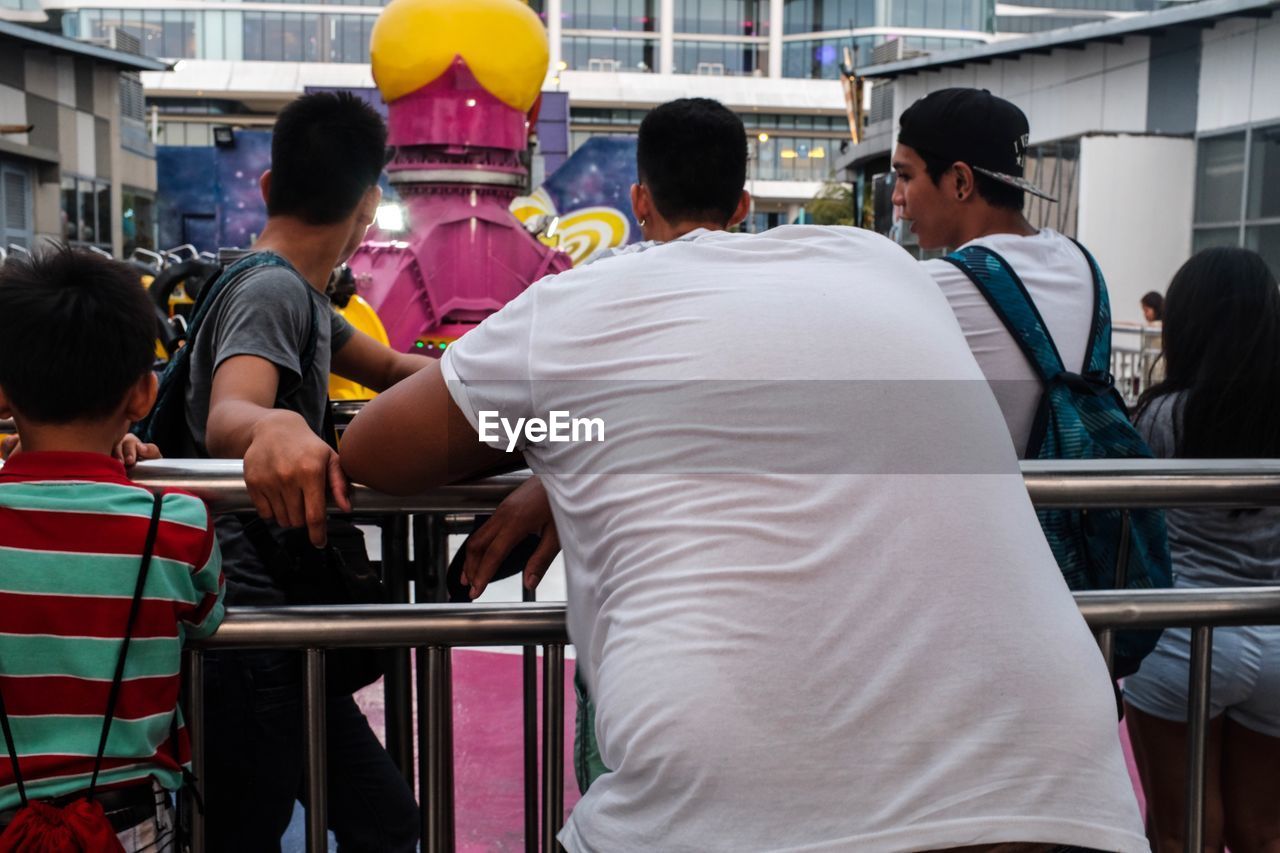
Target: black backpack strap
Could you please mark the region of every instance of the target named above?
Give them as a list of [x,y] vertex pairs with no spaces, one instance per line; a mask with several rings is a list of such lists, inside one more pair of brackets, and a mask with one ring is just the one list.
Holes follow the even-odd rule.
[[24,808],[29,804],[21,772],[9,718],[3,699],[2,691],[0,691],[0,722],[6,742],[9,756],[22,807]]
[[124,634],[110,690],[101,734],[88,793],[88,800],[93,801],[95,794],[96,785],[123,679],[128,649],[137,619],[157,537],[164,496],[162,492],[154,495],[152,513]]

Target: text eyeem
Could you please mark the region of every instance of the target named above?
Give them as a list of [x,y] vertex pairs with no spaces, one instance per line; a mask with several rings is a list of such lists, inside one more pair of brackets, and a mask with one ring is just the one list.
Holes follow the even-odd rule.
[[566,410],[553,410],[548,413],[548,418],[517,418],[513,424],[509,419],[500,416],[500,412],[483,410],[478,412],[479,438],[488,444],[506,439],[506,452],[513,452],[522,437],[526,443],[557,442],[602,442],[605,438],[605,425],[602,418],[575,418]]

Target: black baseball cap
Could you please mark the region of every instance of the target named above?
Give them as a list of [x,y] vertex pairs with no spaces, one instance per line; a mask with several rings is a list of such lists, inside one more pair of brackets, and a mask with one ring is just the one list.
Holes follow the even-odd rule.
[[1024,113],[1013,103],[993,95],[987,89],[949,88],[933,92],[913,104],[901,114],[898,142],[920,152],[951,163],[963,162],[976,172],[1050,201],[1058,200],[1024,179],[1025,152],[1028,144],[1029,125]]

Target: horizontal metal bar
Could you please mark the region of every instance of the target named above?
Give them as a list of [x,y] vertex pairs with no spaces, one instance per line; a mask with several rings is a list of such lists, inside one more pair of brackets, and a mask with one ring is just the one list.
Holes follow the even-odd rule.
[[400,604],[249,608],[231,608],[214,636],[190,643],[201,648],[301,648],[524,645],[567,644],[564,605],[515,603],[500,605]]
[[[190,644],[199,648],[299,648],[527,645],[567,644],[564,605],[543,603],[487,605],[416,604],[412,605],[356,605],[262,608],[231,608],[216,635]],[[1074,597],[1088,625],[1096,631],[1106,628],[1188,627],[1280,624],[1280,586],[1246,588],[1079,592]]]
[[1092,629],[1219,626],[1280,624],[1280,586],[1240,588],[1077,592],[1074,596],[1083,616]]
[[[1032,500],[1038,507],[1153,507],[1208,506],[1227,507],[1280,505],[1280,460],[1098,460],[1090,461],[1023,461],[1022,470]],[[137,482],[151,488],[180,488],[200,496],[218,513],[254,510],[243,482],[242,464],[235,460],[159,460],[139,463],[131,474]],[[525,471],[465,484],[441,487],[408,497],[388,496],[358,485],[353,488],[353,503],[361,512],[482,512],[490,510],[530,475]]]
[[[180,488],[202,498],[215,513],[242,512],[255,510],[243,481],[243,469],[241,461],[212,459],[190,460],[171,459],[140,462],[130,473],[134,481],[149,488]],[[528,472],[495,477],[473,483],[437,488],[415,496],[401,497],[386,495],[358,485],[353,486],[352,501],[356,510],[363,513],[476,512],[491,510],[508,494],[529,476]]]
[[1041,508],[1170,507],[1206,506],[1231,507],[1280,505],[1280,460],[1159,460],[1132,459],[1126,460],[1052,461],[1025,461],[1020,464],[1032,503]]

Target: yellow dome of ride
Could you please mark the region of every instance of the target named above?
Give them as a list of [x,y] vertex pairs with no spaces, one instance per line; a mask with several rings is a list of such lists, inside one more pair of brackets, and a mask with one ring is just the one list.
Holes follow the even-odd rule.
[[548,37],[540,19],[522,0],[393,0],[378,17],[371,35],[371,60],[373,75],[385,101],[389,103],[432,82],[447,69],[455,57],[461,55],[480,84],[501,101],[521,111],[528,111],[536,100],[548,68],[549,54]]

